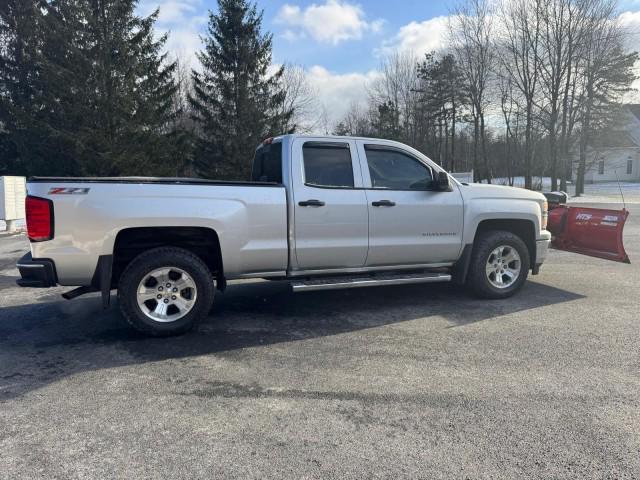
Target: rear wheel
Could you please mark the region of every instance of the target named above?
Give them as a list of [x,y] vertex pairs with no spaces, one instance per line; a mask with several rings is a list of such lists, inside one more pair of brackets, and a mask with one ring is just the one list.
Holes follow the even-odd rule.
[[476,296],[483,298],[501,299],[509,297],[521,289],[528,275],[530,264],[529,252],[523,240],[515,234],[505,231],[494,231],[482,234],[474,247],[467,280],[467,284]]
[[121,276],[118,288],[118,295],[121,311],[128,322],[137,330],[150,335],[165,336],[182,334],[190,330],[203,318],[207,315],[212,305],[214,294],[213,276],[204,262],[197,256],[186,250],[173,247],[161,247],[142,253],[129,264]]

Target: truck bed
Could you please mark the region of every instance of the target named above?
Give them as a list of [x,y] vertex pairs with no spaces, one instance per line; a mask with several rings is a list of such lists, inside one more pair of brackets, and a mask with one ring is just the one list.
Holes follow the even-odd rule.
[[229,279],[251,274],[275,272],[280,275],[286,271],[288,263],[287,202],[284,186],[274,183],[246,182],[224,182],[200,179],[181,178],[129,177],[120,178],[98,177],[85,178],[63,177],[33,177],[26,183],[29,195],[53,201],[54,238],[50,241],[31,243],[33,258],[55,258],[58,283],[62,285],[85,286],[91,282],[99,257],[112,254],[121,232],[139,228],[177,229],[184,228],[204,228],[214,232],[218,239],[225,264],[225,273]]
[[187,177],[145,177],[141,176],[119,177],[48,177],[37,176],[28,178],[27,182],[34,183],[109,183],[132,184],[169,184],[233,186],[262,186],[260,187],[271,186],[276,187],[281,186],[281,184],[270,182],[244,181],[236,181],[216,180]]

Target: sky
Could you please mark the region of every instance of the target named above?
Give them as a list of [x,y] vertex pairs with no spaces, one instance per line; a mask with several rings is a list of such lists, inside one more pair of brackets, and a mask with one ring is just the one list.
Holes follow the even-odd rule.
[[[308,80],[333,123],[340,119],[352,103],[364,103],[367,94],[364,86],[376,78],[381,60],[386,54],[397,51],[406,51],[418,55],[444,47],[446,41],[447,17],[455,4],[454,0],[262,0],[258,0],[257,5],[263,12],[263,30],[273,32],[273,64],[292,63],[306,68]],[[217,0],[141,0],[138,6],[138,14],[147,15],[159,8],[160,12],[156,28],[159,33],[169,32],[168,49],[188,61],[192,67],[199,67],[195,54],[201,47],[200,35],[205,31],[209,12],[217,9]],[[640,0],[620,0],[621,21],[631,29],[640,31]],[[640,34],[630,35],[631,42],[637,42],[640,51]]]

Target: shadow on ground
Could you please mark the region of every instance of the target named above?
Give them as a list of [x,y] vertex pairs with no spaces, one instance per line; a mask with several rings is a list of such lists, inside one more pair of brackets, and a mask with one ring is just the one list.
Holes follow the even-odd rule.
[[39,303],[3,308],[0,315],[0,384],[0,401],[20,395],[75,373],[154,361],[214,354],[250,347],[333,335],[423,318],[426,322],[432,317],[442,317],[450,323],[450,327],[457,327],[522,311],[579,299],[582,295],[530,281],[518,296],[504,301],[480,301],[471,299],[452,284],[379,287],[355,290],[313,292],[292,294],[286,282],[265,282],[231,285],[224,294],[218,294],[212,313],[193,333],[168,339],[146,338],[132,331],[120,316],[115,298],[111,310],[102,311],[99,297],[80,298],[70,302],[63,301],[52,295],[41,297]]

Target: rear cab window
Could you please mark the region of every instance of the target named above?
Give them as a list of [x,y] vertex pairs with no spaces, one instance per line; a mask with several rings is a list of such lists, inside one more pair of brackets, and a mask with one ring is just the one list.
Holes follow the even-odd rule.
[[251,180],[257,182],[264,182],[282,184],[283,180],[282,169],[282,142],[272,142],[274,143],[260,145],[256,150],[253,163]]
[[353,165],[349,143],[329,142],[305,142],[303,146],[303,160],[305,185],[313,187],[338,188],[354,188],[354,182]]

